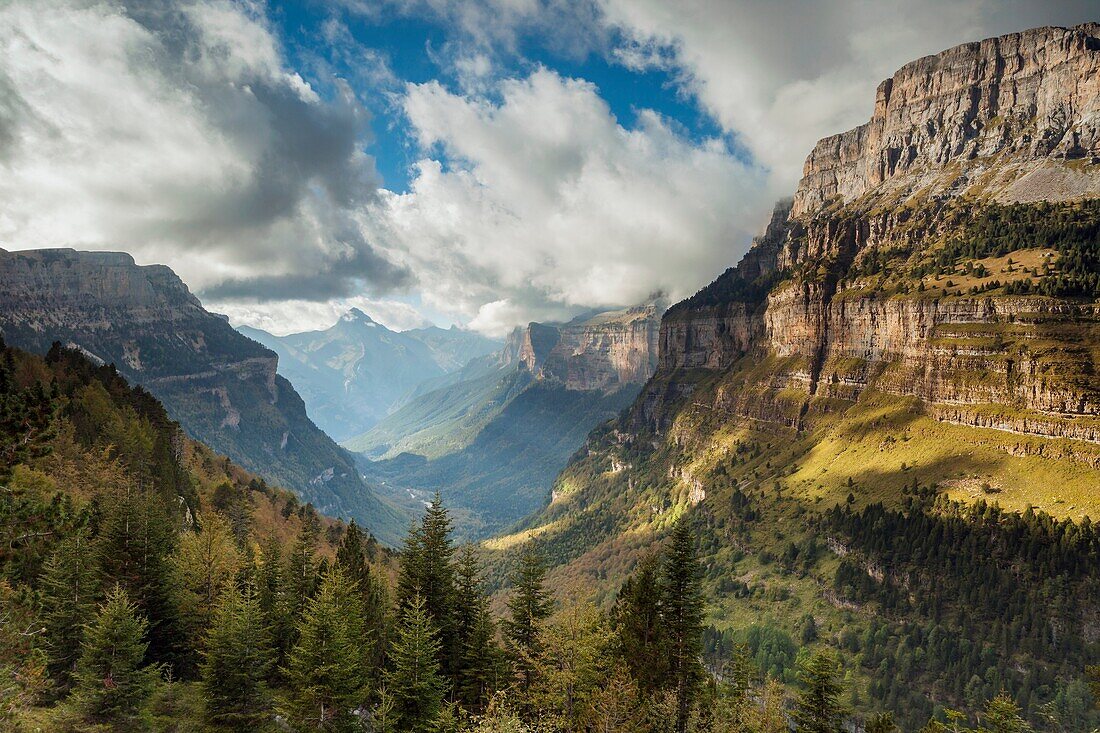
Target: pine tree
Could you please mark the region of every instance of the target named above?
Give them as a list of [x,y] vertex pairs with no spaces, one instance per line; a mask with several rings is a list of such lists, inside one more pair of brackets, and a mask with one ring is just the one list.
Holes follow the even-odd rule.
[[472,546],[466,544],[460,554],[457,571],[457,599],[455,619],[456,635],[459,648],[455,681],[457,697],[468,710],[479,712],[483,710],[493,691],[498,665],[498,652],[495,642],[495,630],[482,585],[479,566]]
[[458,650],[454,629],[455,587],[454,547],[451,539],[452,523],[438,493],[426,511],[420,527],[408,534],[402,556],[402,565],[398,580],[398,615],[404,615],[414,597],[420,596],[427,612],[439,633],[441,669],[447,677],[453,678]]
[[667,661],[668,656],[661,616],[661,601],[662,595],[659,558],[653,555],[642,560],[635,571],[623,584],[611,613],[611,621],[616,634],[619,650],[640,690],[646,695],[651,694],[666,684],[668,671]]
[[273,646],[274,664],[271,669],[272,680],[278,678],[294,640],[295,630],[295,622],[292,615],[293,605],[288,597],[286,577],[286,571],[282,563],[281,546],[276,537],[273,536],[263,545],[255,572],[255,582],[257,602],[264,625],[269,631]]
[[119,584],[136,607],[150,621],[149,658],[160,661],[173,661],[181,641],[174,609],[166,591],[169,587],[167,560],[175,541],[177,522],[159,498],[128,485],[106,503],[108,510],[97,537],[96,550],[104,585]]
[[316,557],[320,528],[319,521],[315,514],[307,513],[300,528],[288,559],[286,579],[286,599],[289,604],[289,614],[296,623],[307,602],[316,592],[320,575]]
[[154,689],[159,671],[155,666],[143,664],[147,648],[146,634],[149,624],[138,612],[136,605],[131,602],[126,591],[116,585],[99,609],[94,621],[85,628],[83,645],[75,676],[76,685],[74,695],[78,707],[89,719],[119,724],[124,724],[133,720]]
[[977,733],[1032,733],[1032,728],[1021,716],[1019,707],[1008,693],[1002,691],[987,703]]
[[197,653],[202,651],[204,635],[210,626],[222,594],[234,581],[240,559],[232,529],[227,520],[216,514],[212,514],[204,520],[200,531],[183,533],[175,551],[168,559],[170,594],[175,603],[180,628],[185,636],[188,652]]
[[285,673],[290,693],[285,713],[294,725],[303,730],[348,731],[357,729],[357,718],[353,712],[365,703],[367,677],[359,647],[363,640],[363,627],[357,586],[346,579],[339,568],[334,568],[325,575],[315,596],[307,601],[298,628],[298,642],[291,651]]
[[231,584],[223,593],[213,618],[212,625],[207,636],[201,674],[207,717],[212,722],[240,730],[246,730],[261,720],[269,703],[265,682],[274,661],[270,640],[255,593],[250,586],[243,592]]
[[691,710],[702,676],[700,657],[702,649],[703,603],[701,584],[701,572],[696,555],[693,531],[689,522],[682,518],[674,528],[670,545],[667,549],[663,568],[661,605],[663,624],[667,641],[669,680],[673,687],[677,703],[677,732],[684,733],[687,729]]
[[797,725],[798,733],[837,733],[842,730],[842,724],[846,712],[840,701],[842,689],[838,662],[827,654],[819,651],[803,664],[798,677],[803,687],[793,718]]
[[538,664],[542,654],[541,636],[544,623],[550,615],[553,605],[544,587],[545,565],[541,555],[535,547],[529,544],[522,555],[519,564],[511,578],[512,594],[507,603],[510,615],[502,622],[512,661],[519,677],[521,693],[530,713],[530,693],[537,674]]
[[389,633],[388,594],[386,584],[371,567],[367,560],[365,535],[353,520],[348,527],[336,555],[336,563],[348,578],[356,583],[359,589],[366,640],[362,647],[364,663],[372,678],[376,678],[384,656]]
[[94,564],[88,562],[91,545],[87,530],[81,529],[61,541],[45,566],[41,582],[42,594],[42,618],[45,629],[45,640],[49,663],[49,672],[59,691],[66,692],[70,687],[80,652],[84,631],[83,624],[95,614],[100,581]]
[[393,700],[393,715],[396,722],[395,729],[407,733],[427,733],[434,730],[446,689],[446,684],[439,665],[440,644],[437,633],[424,601],[419,595],[414,595],[398,625],[390,656],[392,667],[386,675],[386,688]]

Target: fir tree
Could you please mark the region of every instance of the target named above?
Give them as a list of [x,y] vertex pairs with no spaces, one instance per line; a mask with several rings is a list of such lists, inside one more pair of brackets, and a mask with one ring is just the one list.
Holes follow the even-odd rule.
[[80,652],[84,631],[83,624],[96,613],[96,597],[99,593],[99,581],[94,564],[88,562],[90,540],[86,530],[80,529],[62,541],[46,564],[41,582],[42,594],[42,618],[45,629],[45,639],[49,662],[48,670],[60,692],[66,692],[70,687]]
[[458,650],[454,629],[455,587],[454,548],[451,537],[452,523],[438,493],[426,511],[420,527],[409,533],[402,555],[402,565],[398,580],[398,615],[403,615],[415,597],[419,595],[439,634],[441,667],[445,675],[453,678]]
[[169,586],[167,560],[175,541],[178,523],[157,496],[144,493],[128,485],[107,502],[108,510],[97,537],[96,549],[104,586],[119,584],[130,599],[150,623],[150,658],[160,661],[170,661],[174,659],[180,641],[174,609],[166,593]]
[[701,584],[701,571],[696,556],[694,536],[691,525],[682,518],[674,528],[670,545],[667,549],[663,568],[661,605],[663,625],[667,642],[669,678],[677,700],[677,732],[684,733],[687,729],[692,707],[702,676],[700,657],[702,649],[703,603]]
[[340,568],[334,568],[325,575],[315,596],[307,601],[298,628],[298,642],[290,653],[286,672],[289,694],[286,714],[294,725],[303,730],[354,731],[357,726],[356,710],[365,702],[367,677],[359,647],[363,640],[363,627],[357,586],[345,578]]
[[467,709],[476,712],[482,711],[493,691],[498,666],[498,654],[495,642],[495,630],[482,585],[478,563],[472,546],[466,545],[462,550],[458,561],[457,576],[457,598],[455,621],[457,642],[459,646],[456,674],[456,695]]
[[660,565],[658,556],[652,555],[642,560],[635,571],[624,583],[616,599],[611,616],[612,625],[615,631],[620,654],[629,668],[641,691],[645,694],[651,694],[664,685],[668,672],[667,661],[668,657],[661,617],[661,588]]
[[392,667],[386,674],[386,687],[393,702],[392,713],[396,729],[406,733],[427,733],[434,730],[446,689],[439,662],[440,644],[437,633],[424,601],[418,595],[414,595],[398,625],[390,656]]
[[155,687],[158,673],[157,667],[143,664],[147,648],[146,634],[149,624],[139,613],[126,592],[118,585],[108,595],[92,623],[85,628],[83,645],[75,676],[76,685],[74,694],[77,706],[89,719],[123,725],[132,721]]
[[803,686],[793,718],[797,725],[798,733],[838,733],[842,728],[845,711],[840,701],[842,691],[838,663],[829,654],[818,652],[803,664],[798,677]]
[[519,677],[520,689],[526,703],[530,709],[529,695],[537,674],[538,664],[542,654],[542,643],[541,636],[544,623],[552,611],[552,602],[544,588],[545,566],[541,555],[535,547],[529,544],[521,556],[518,566],[511,577],[512,593],[507,603],[509,614],[503,624],[511,658]]
[[1032,733],[1032,727],[1020,716],[1020,709],[1010,695],[1003,691],[987,702],[977,733]]
[[263,546],[255,572],[255,582],[257,603],[264,625],[268,629],[271,637],[275,664],[271,667],[271,678],[277,678],[293,643],[295,631],[295,622],[292,614],[294,605],[288,596],[285,569],[282,562],[281,545],[273,535]]
[[180,628],[186,638],[189,652],[201,652],[205,633],[210,626],[222,593],[234,582],[238,566],[239,556],[232,530],[227,520],[216,514],[212,514],[204,520],[200,531],[183,533],[175,551],[168,559],[169,580]]
[[362,646],[365,664],[373,679],[382,662],[389,633],[388,595],[385,582],[371,567],[367,560],[365,535],[353,520],[346,530],[336,555],[336,563],[348,578],[356,583],[359,589],[364,626],[367,641]]
[[265,683],[273,662],[273,652],[256,595],[250,586],[243,592],[231,585],[223,593],[206,640],[204,658],[201,670],[207,716],[212,722],[245,731],[262,719],[269,702]]
[[306,513],[288,559],[286,581],[286,599],[289,604],[290,616],[296,623],[309,598],[313,596],[317,588],[320,575],[316,558],[320,529],[319,521],[314,513]]

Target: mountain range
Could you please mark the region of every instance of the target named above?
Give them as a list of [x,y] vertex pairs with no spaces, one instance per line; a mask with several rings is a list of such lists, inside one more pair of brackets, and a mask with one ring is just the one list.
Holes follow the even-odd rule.
[[564,324],[531,323],[512,332],[502,352],[473,360],[462,370],[422,385],[407,403],[368,432],[343,444],[363,456],[359,468],[376,484],[417,501],[438,491],[462,517],[462,536],[483,537],[513,523],[548,501],[553,479],[595,426],[612,418],[631,403],[656,366],[658,323],[665,304],[657,302],[633,308],[584,315]]
[[279,354],[279,373],[295,385],[305,400],[310,416],[324,431],[338,441],[361,434],[399,407],[413,389],[426,381],[458,370],[474,358],[494,352],[500,348],[500,343],[464,329],[431,327],[395,332],[376,322],[359,309],[351,309],[329,329],[279,336],[244,325],[237,330]]

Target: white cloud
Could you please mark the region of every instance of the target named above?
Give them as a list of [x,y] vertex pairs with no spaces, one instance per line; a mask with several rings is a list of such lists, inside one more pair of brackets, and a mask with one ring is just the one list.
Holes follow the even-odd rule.
[[349,92],[324,102],[302,77],[284,66],[278,41],[251,5],[227,0],[140,1],[18,0],[0,5],[0,245],[16,249],[59,246],[130,251],[142,262],[163,262],[173,267],[194,289],[221,288],[228,294],[261,293],[268,297],[328,298],[370,286],[379,289],[410,282],[410,274],[393,266],[361,233],[351,214],[377,195],[373,161],[361,151],[368,117]]
[[593,84],[540,69],[525,78],[503,80],[493,98],[457,95],[435,82],[409,86],[404,106],[421,148],[435,155],[420,161],[409,193],[385,195],[387,238],[404,252],[403,262],[419,275],[425,301],[436,308],[464,315],[476,329],[498,334],[526,320],[563,317],[584,307],[630,305],[641,301],[658,289],[682,298],[710,280],[744,250],[753,231],[763,224],[749,213],[760,209],[763,194],[760,173],[742,163],[718,139],[697,144],[683,138],[654,112],[642,111],[636,129],[620,126]]
[[683,88],[691,92],[712,116],[773,171],[775,187],[793,190],[806,156],[817,139],[864,123],[871,115],[876,85],[908,61],[965,42],[1045,24],[1073,24],[1096,18],[1095,0],[1035,3],[1024,0],[934,0],[930,2],[842,0],[826,3],[807,0],[767,4],[750,0],[600,0],[604,13],[602,21],[625,37],[612,56],[630,68],[660,67],[674,70]]

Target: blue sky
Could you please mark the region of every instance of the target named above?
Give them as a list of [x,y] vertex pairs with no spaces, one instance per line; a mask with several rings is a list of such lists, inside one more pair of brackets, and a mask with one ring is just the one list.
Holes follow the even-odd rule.
[[[382,91],[399,95],[402,82],[421,83],[438,80],[455,89],[461,87],[444,47],[465,40],[443,19],[426,14],[410,15],[383,9],[372,15],[352,12],[332,3],[315,0],[274,4],[270,17],[284,43],[292,65],[307,72],[302,74],[320,90],[329,86],[331,72],[357,84],[362,100],[375,117],[365,148],[374,158],[384,186],[391,191],[406,192],[410,181],[410,167],[419,156],[409,138],[408,120]],[[651,109],[679,125],[684,136],[695,141],[712,138],[726,138],[733,147],[736,136],[727,134],[676,81],[674,69],[631,69],[610,59],[600,48],[573,51],[548,45],[536,34],[522,34],[516,48],[500,50],[493,56],[493,77],[522,76],[539,66],[551,68],[563,75],[593,82],[621,126],[634,127],[639,109]],[[354,62],[367,50],[376,53],[393,75],[392,84],[374,85],[363,79],[363,68]],[[361,48],[334,47],[327,35],[332,23],[338,23]],[[324,59],[327,65],[322,73],[309,73],[317,58]]]
[[63,0],[8,0],[0,12],[0,247],[126,250],[140,262],[170,265],[209,308],[242,323],[281,333],[326,327],[353,306],[394,328],[456,324],[498,337],[531,320],[561,320],[588,309],[627,307],[661,294],[673,301],[687,297],[741,258],[779,198],[794,193],[807,154],[819,138],[857,126],[870,118],[876,86],[906,62],[964,42],[1038,26],[1097,21],[1095,0],[795,0],[779,3],[736,0]]

